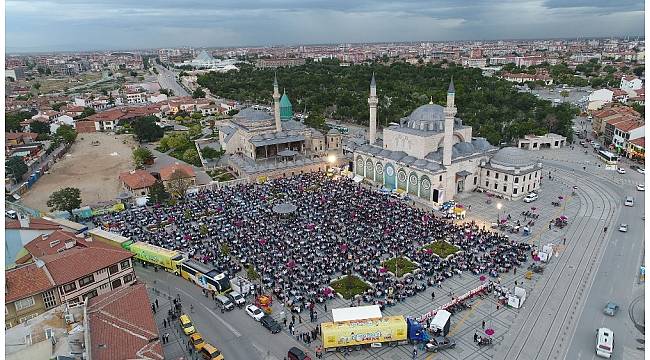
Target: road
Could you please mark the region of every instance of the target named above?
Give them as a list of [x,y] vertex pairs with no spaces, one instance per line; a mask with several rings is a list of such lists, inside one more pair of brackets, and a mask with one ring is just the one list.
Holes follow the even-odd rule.
[[159,65],[156,65],[156,69],[157,69],[159,73],[157,77],[158,81],[162,89],[171,89],[175,96],[187,96],[191,95],[177,82],[177,74],[174,72],[163,67]]

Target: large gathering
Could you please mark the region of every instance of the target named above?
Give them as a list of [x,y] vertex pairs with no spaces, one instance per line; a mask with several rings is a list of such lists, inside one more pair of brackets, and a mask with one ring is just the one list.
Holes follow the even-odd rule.
[[[531,246],[510,241],[507,236],[478,226],[472,222],[462,223],[447,219],[430,210],[426,211],[344,177],[331,178],[324,173],[307,173],[288,178],[270,180],[263,184],[243,184],[214,191],[208,190],[188,195],[175,204],[136,208],[95,218],[95,224],[138,241],[143,241],[166,248],[181,251],[191,258],[214,267],[232,276],[250,265],[260,274],[264,288],[299,311],[306,303],[321,302],[332,294],[328,288],[329,283],[342,275],[354,274],[373,286],[352,304],[364,302],[384,305],[403,300],[429,287],[440,287],[445,279],[455,276],[485,274],[495,278],[526,261]],[[382,267],[383,262],[394,257],[406,257],[418,266],[414,274],[399,278],[389,269]],[[423,246],[438,240],[444,240],[458,247],[460,251],[448,259],[442,259]],[[273,210],[276,204],[295,204],[296,210],[290,213],[279,213]]]

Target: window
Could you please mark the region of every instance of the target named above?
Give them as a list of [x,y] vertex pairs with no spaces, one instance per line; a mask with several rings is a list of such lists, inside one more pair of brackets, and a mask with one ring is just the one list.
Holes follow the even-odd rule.
[[15,302],[15,307],[17,311],[20,311],[35,305],[35,302],[33,297],[29,297],[29,298],[22,299]]
[[489,185],[489,181],[486,180],[485,183],[485,187],[488,187]]
[[519,177],[515,177],[514,179],[514,183],[518,183],[519,181]]
[[97,296],[97,289],[95,289],[83,295],[83,299],[87,299],[86,298],[90,299]]
[[496,182],[494,185],[494,190],[497,190],[498,189],[498,185]]
[[129,260],[125,260],[120,263],[120,268],[123,270],[131,267],[130,261]]
[[99,288],[99,290],[104,290],[108,288],[109,284],[110,283],[104,283],[106,284],[102,284]]
[[487,175],[489,178],[490,174],[490,172],[488,169],[487,171]]
[[43,300],[46,308],[48,308],[48,309],[55,306],[56,304],[56,299],[54,293],[55,292],[51,290],[43,293]]
[[473,185],[477,185],[478,176],[475,176],[473,180]]
[[503,192],[507,192],[507,186],[503,186]]
[[111,283],[112,287],[112,289],[115,289],[121,286],[122,284],[121,279],[117,279],[115,280]]
[[518,189],[516,188],[513,189],[513,193],[515,196],[518,192]]
[[495,173],[495,179],[499,179],[499,173]]
[[76,290],[76,283],[74,282],[63,285],[63,289],[64,293],[68,293],[72,291]]
[[506,175],[504,175],[504,180],[507,181],[508,180],[508,176]]
[[439,177],[439,181],[442,182],[443,181],[443,177],[441,174]]
[[80,287],[83,287],[93,282],[94,282],[94,275],[92,274],[80,279],[79,282]]
[[133,279],[133,275],[131,274],[127,274],[123,279],[123,283],[126,283],[124,284],[131,282]]
[[50,338],[54,337],[54,330],[50,328],[46,328],[48,329],[45,329],[45,335],[46,339],[50,339]]
[[109,272],[111,275],[118,272],[119,270],[118,265],[116,264],[109,267]]

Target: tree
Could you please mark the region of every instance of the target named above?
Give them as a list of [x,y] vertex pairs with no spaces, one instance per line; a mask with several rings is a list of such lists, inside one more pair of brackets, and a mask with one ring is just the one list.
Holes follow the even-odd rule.
[[239,111],[238,109],[232,109],[226,112],[228,113],[225,113],[229,116],[233,116],[240,112]]
[[184,151],[182,156],[182,160],[188,163],[192,164],[196,166],[202,166],[201,161],[198,153],[196,149],[192,147]]
[[38,91],[39,89],[40,91],[41,85],[39,82],[36,82],[31,86],[34,86],[32,87]]
[[567,97],[569,96],[569,92],[565,90],[561,91],[560,94],[561,96],[566,98]]
[[190,180],[185,172],[177,168],[170,176],[170,180],[168,182],[168,189],[172,196],[179,198],[181,198],[185,195],[191,184]]
[[201,153],[204,158],[211,159],[219,158],[223,155],[224,151],[222,150],[220,151],[208,146],[205,147],[201,149]]
[[50,132],[50,128],[49,124],[46,123],[41,121],[34,121],[30,123],[30,127],[31,131],[40,134],[49,134]]
[[17,156],[13,156],[6,161],[5,166],[7,173],[12,175],[13,178],[18,182],[22,181],[23,175],[29,170],[23,159]]
[[24,120],[29,119],[33,116],[31,112],[25,111],[21,111],[19,112],[15,112],[5,113],[5,132],[11,132],[20,131],[22,127],[21,127],[20,123]]
[[230,248],[228,244],[227,243],[223,243],[220,248],[220,250],[223,256],[228,256],[230,252]]
[[633,72],[637,77],[641,77],[645,71],[644,66],[638,66],[633,69]]
[[64,102],[58,102],[60,103],[55,103],[52,105],[52,109],[56,111],[60,111],[61,107],[67,104]]
[[260,278],[259,274],[254,268],[252,265],[249,265],[246,270],[247,272],[247,276],[249,280],[254,281]]
[[139,142],[153,142],[158,140],[164,136],[164,130],[155,123],[159,119],[153,115],[141,117],[134,120],[132,124],[133,130]]
[[321,114],[309,114],[309,115],[305,120],[305,124],[306,124],[311,127],[318,129],[324,129],[325,127],[325,119],[323,115]]
[[64,142],[69,144],[74,142],[76,139],[77,135],[77,131],[70,125],[62,125],[57,128],[57,129],[55,133],[57,137],[61,138]]
[[191,118],[197,120],[203,119],[202,118],[203,116],[201,112],[194,112],[191,114]]
[[153,161],[154,157],[151,151],[148,149],[144,147],[139,147],[134,150],[133,151],[132,155],[134,163],[136,168],[143,168],[144,164]]
[[81,114],[80,117],[81,118],[83,118],[96,114],[96,112],[94,108],[90,107],[84,107],[84,109]]
[[202,126],[198,124],[194,125],[189,128],[189,136],[192,140],[193,139],[200,137],[202,134]]
[[72,216],[72,210],[79,208],[81,204],[81,199],[80,190],[77,188],[66,187],[51,194],[47,202],[47,206],[53,211],[57,210],[60,211],[68,211]]
[[196,88],[198,89],[195,89],[192,95],[193,98],[205,98],[206,96],[206,94],[204,90],[200,87]]
[[150,202],[155,204],[159,204],[169,199],[171,195],[167,191],[164,185],[160,180],[156,180],[156,181],[149,189],[149,198]]

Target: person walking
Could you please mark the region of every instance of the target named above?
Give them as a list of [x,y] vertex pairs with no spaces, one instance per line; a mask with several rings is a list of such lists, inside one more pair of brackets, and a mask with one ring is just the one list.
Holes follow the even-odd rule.
[[160,308],[159,307],[158,299],[155,299],[155,302],[156,308]]
[[435,292],[432,291],[431,295],[431,299],[434,300],[435,298]]
[[163,322],[163,327],[166,328],[167,326],[167,319],[164,319]]
[[156,308],[154,303],[152,303],[151,306],[153,314],[156,314]]
[[482,324],[482,329],[485,329],[485,322],[483,319]]

